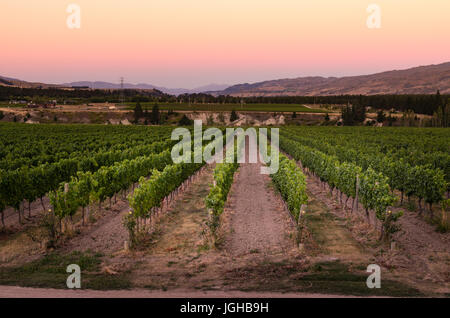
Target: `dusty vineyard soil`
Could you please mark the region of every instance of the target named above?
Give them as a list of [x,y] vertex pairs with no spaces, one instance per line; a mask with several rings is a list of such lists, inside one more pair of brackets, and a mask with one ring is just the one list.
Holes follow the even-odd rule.
[[81,233],[69,241],[65,245],[61,250],[65,252],[80,251],[85,251],[89,250],[95,252],[100,252],[105,254],[109,254],[118,251],[124,247],[124,243],[128,238],[128,234],[122,223],[123,216],[130,210],[127,200],[120,199],[110,208],[104,210],[104,214],[96,223],[81,229]]
[[412,273],[407,277],[414,282],[422,282],[431,288],[444,293],[450,294],[450,233],[440,233],[436,232],[435,228],[427,223],[414,212],[410,212],[406,211],[399,221],[401,227],[401,231],[395,234],[395,240],[399,243],[400,253],[396,253],[386,260],[398,268],[400,272],[402,268],[406,268]]
[[279,196],[274,191],[269,174],[261,174],[262,165],[258,156],[255,163],[250,163],[250,152],[257,151],[256,139],[247,136],[244,151],[240,156],[245,156],[245,163],[240,164],[239,171],[235,174],[233,186],[228,197],[226,208],[223,218],[224,227],[230,227],[224,241],[227,252],[234,256],[259,253],[264,254],[286,253],[294,248],[293,235],[295,228],[289,216],[289,212],[284,208]]
[[[331,258],[345,262],[365,264],[375,259],[369,249],[360,241],[355,238],[347,227],[346,220],[336,215],[337,206],[320,198],[321,194],[308,178],[307,188],[308,190],[308,200],[306,220],[306,225],[312,239],[306,243],[310,250],[310,255],[315,255],[319,258],[325,255]],[[365,232],[365,240],[370,239],[370,233]]]
[[42,203],[43,203],[44,207],[42,205],[40,199],[37,200],[31,203],[30,208],[29,207],[28,202],[25,202],[23,207],[20,209],[24,209],[23,216],[22,220],[23,224],[19,224],[18,213],[15,209],[9,207],[4,210],[4,216],[5,226],[10,231],[14,232],[25,229],[28,225],[36,223],[41,213],[46,211],[42,208],[49,209],[50,204],[49,197],[45,196]]
[[[309,176],[307,181],[308,189],[313,196],[323,204],[334,215],[340,219],[342,224],[350,231],[352,237],[362,245],[367,257],[366,262],[372,261],[383,266],[388,276],[405,282],[427,293],[450,294],[450,235],[436,232],[435,228],[427,223],[415,213],[403,209],[405,213],[399,220],[401,231],[393,235],[397,246],[391,251],[389,246],[377,244],[378,233],[374,228],[374,223],[379,230],[380,225],[375,219],[372,211],[370,217],[371,226],[368,225],[365,214],[360,204],[358,209],[354,208],[353,214],[349,218],[352,202],[350,198],[345,206],[345,194],[341,204],[337,195],[330,196],[328,185],[324,188],[321,182],[315,177]],[[393,208],[394,212],[402,209]],[[352,253],[354,257],[359,253]]]
[[[57,252],[68,253],[75,251],[90,251],[108,254],[118,250],[124,246],[124,242],[127,238],[127,234],[122,224],[122,218],[124,213],[129,210],[128,202],[123,199],[119,199],[110,207],[105,207],[99,212],[96,207],[91,207],[91,217],[94,217],[94,222],[87,222],[86,226],[81,226],[81,212],[77,213],[74,219],[75,221],[70,230],[61,241],[62,246],[57,247]],[[31,240],[29,235],[32,226],[37,224],[40,216],[41,210],[38,215],[29,224],[25,225],[18,231],[9,235],[4,241],[0,241],[0,265],[10,266],[15,265],[24,264],[30,261],[40,258],[46,254],[38,242]]]
[[348,296],[328,294],[308,293],[287,293],[265,292],[220,291],[197,291],[182,289],[172,290],[168,291],[140,289],[108,291],[84,290],[65,290],[55,289],[33,288],[5,286],[0,286],[0,298],[229,298],[227,297],[236,298],[340,298]]
[[[289,223],[288,216],[280,217],[277,213],[283,214],[281,201],[277,203],[277,198],[272,189],[267,188],[269,180],[266,178],[256,194],[261,198],[268,196],[274,201],[266,207],[269,220],[276,223],[274,228],[263,228],[251,233],[252,239],[234,230],[223,234],[226,243],[217,249],[211,247],[211,243],[207,235],[206,221],[208,220],[208,213],[204,201],[213,181],[211,164],[198,176],[161,219],[157,228],[146,248],[141,251],[117,254],[114,258],[105,261],[105,266],[119,272],[124,269],[132,267],[132,286],[154,290],[165,290],[180,289],[211,291],[255,290],[272,291],[284,291],[284,284],[288,285],[288,290],[293,287],[289,282],[289,268],[302,268],[303,262],[297,258],[298,254],[288,237]],[[236,254],[227,243],[232,242],[237,238],[241,240],[248,239],[254,244]],[[236,192],[238,186],[248,187],[248,178],[241,179],[236,178],[230,194],[230,199]],[[227,203],[223,222],[230,225],[230,217],[234,208],[231,203]],[[262,243],[268,231],[273,231],[274,240],[268,244]],[[258,214],[251,214],[250,222],[260,223]],[[280,274],[285,281],[280,285]],[[248,211],[241,209],[238,213],[248,213]],[[267,276],[267,271],[272,273]]]
[[293,248],[294,242],[289,236],[294,230],[293,226],[287,212],[279,202],[273,188],[270,187],[271,181],[269,176],[260,174],[261,163],[254,164],[245,163],[240,166],[239,172],[235,178],[236,185],[233,190],[232,194],[229,198],[229,204],[227,210],[231,215],[231,227],[232,231],[227,240],[227,249],[230,254],[236,255],[240,255],[259,252],[263,254],[279,253],[283,253]]
[[[365,264],[375,263],[383,267],[385,276],[414,287],[426,294],[448,295],[450,291],[450,233],[438,233],[433,226],[427,223],[415,213],[404,209],[404,214],[400,219],[401,231],[395,233],[393,239],[397,243],[392,251],[390,247],[378,242],[380,223],[376,218],[372,210],[370,211],[369,222],[361,204],[355,205],[352,212],[352,199],[347,200],[345,195],[340,196],[336,189],[332,195],[328,186],[304,169],[304,173],[307,177],[307,186],[309,198],[308,204],[310,212],[322,214],[330,213],[333,217],[326,220],[320,218],[319,229],[312,229],[314,221],[309,224],[309,230],[316,232],[312,248],[322,250],[322,252],[345,262]],[[393,211],[401,210],[395,207]],[[303,168],[299,161],[298,166]],[[291,160],[292,157],[285,153]]]
[[[301,267],[303,263],[296,258],[298,254],[289,236],[290,220],[277,196],[269,186],[270,177],[259,175],[259,165],[248,165],[248,176],[242,179],[237,176],[231,190],[222,222],[226,225],[234,226],[233,216],[241,215],[245,218],[250,217],[246,222],[253,227],[253,231],[247,233],[242,229],[223,232],[225,243],[217,249],[213,248],[207,234],[208,213],[204,201],[213,181],[213,165],[209,165],[194,180],[162,218],[147,247],[141,251],[118,254],[104,263],[115,272],[132,267],[132,278],[133,286],[155,290],[168,290],[177,289],[226,291],[233,290],[261,290],[270,291],[271,287],[281,291],[283,287],[271,285],[279,282],[281,273],[287,270],[283,267]],[[266,214],[265,227],[256,228],[261,224],[261,216],[251,212],[251,202],[234,214],[233,202],[239,202],[232,198],[238,193],[238,187],[251,188],[251,176],[256,171],[259,185],[253,194],[264,204],[258,212]],[[242,240],[250,240],[250,245],[227,245]],[[272,237],[267,245],[266,240],[268,233]],[[273,271],[271,277],[267,277],[266,271]],[[237,254],[232,248],[238,248]],[[284,279],[289,281],[288,274]]]

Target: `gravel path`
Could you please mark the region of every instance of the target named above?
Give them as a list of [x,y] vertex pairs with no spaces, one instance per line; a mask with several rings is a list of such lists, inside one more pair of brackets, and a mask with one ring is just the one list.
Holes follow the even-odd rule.
[[99,291],[95,290],[67,290],[36,288],[9,286],[0,286],[0,298],[230,298],[228,297],[237,298],[346,298],[355,296],[334,295],[326,294],[300,293],[255,292],[227,291],[205,291],[181,290],[173,290],[167,291],[138,289],[126,290]]
[[[231,213],[231,234],[228,249],[231,254],[238,255],[252,253],[258,253],[271,254],[285,251],[293,247],[293,242],[288,238],[291,225],[288,213],[281,204],[281,199],[277,195],[271,186],[271,180],[269,176],[261,174],[260,171],[262,165],[259,163],[242,163],[235,179],[228,202]],[[247,141],[247,151],[249,146]]]

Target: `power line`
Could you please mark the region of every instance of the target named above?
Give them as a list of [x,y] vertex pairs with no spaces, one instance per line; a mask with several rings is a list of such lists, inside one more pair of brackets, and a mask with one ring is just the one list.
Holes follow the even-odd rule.
[[121,104],[123,107],[124,103],[124,78],[122,77],[120,77],[120,86],[121,88],[120,95]]

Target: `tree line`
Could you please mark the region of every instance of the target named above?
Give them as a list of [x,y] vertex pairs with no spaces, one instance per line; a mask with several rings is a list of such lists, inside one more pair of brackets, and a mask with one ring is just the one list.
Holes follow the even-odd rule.
[[166,101],[170,99],[171,95],[165,94],[158,90],[140,90],[128,89],[118,90],[96,89],[75,89],[45,88],[24,88],[0,86],[0,101],[20,100],[31,101],[39,100],[43,102],[55,99],[60,103],[69,100],[84,102],[99,103],[105,102],[118,103],[122,100],[130,102],[143,102]]
[[24,88],[0,86],[0,101],[7,101],[16,99],[25,100],[31,100],[36,98],[55,99],[59,102],[71,99],[86,102],[104,102],[119,103],[122,99],[126,102],[149,102],[182,103],[192,104],[201,103],[224,104],[253,104],[257,103],[268,104],[293,104],[358,105],[369,106],[376,109],[401,111],[402,112],[410,110],[418,114],[432,115],[448,103],[450,95],[441,95],[439,91],[435,94],[415,94],[397,95],[393,94],[381,95],[344,95],[322,96],[265,96],[243,97],[224,95],[215,96],[210,94],[203,93],[174,95],[166,94],[158,90],[114,89],[109,90],[99,89],[88,89],[72,90],[53,88]]
[[[440,127],[450,127],[450,99],[448,95],[441,95],[439,89],[435,95],[426,95],[426,97],[419,95],[413,95],[417,97],[416,99],[410,95],[406,97],[407,103],[398,109],[394,107],[394,110],[401,110],[404,114],[404,120],[408,120],[409,116],[415,119],[414,113],[432,115],[433,117],[433,126]],[[384,122],[386,120],[391,123],[396,119],[390,115],[386,116],[384,110],[392,111],[392,107],[389,107],[387,103],[375,104],[371,104],[367,100],[370,96],[365,96],[361,95],[351,104],[349,103],[341,109],[341,117],[344,125],[349,126],[360,124],[366,120],[366,107],[369,105],[374,108],[378,109],[376,121],[380,123]],[[402,95],[393,95],[393,99],[397,98],[399,100]],[[374,96],[382,101],[381,96]],[[425,108],[426,102],[428,102],[428,108]]]

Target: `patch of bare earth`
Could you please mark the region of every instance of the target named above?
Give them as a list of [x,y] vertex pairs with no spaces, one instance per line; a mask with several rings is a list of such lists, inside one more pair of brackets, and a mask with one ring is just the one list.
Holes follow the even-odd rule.
[[222,291],[196,291],[184,289],[179,289],[167,291],[142,289],[105,291],[87,290],[63,290],[55,289],[33,288],[9,286],[0,286],[0,298],[217,298],[225,298],[229,297],[234,298],[320,298],[340,298],[349,296],[312,293],[290,293],[264,292]]
[[22,212],[22,224],[19,223],[18,212],[13,208],[9,207],[4,210],[4,218],[5,226],[9,232],[15,232],[26,229],[30,224],[34,224],[38,222],[39,218],[44,211],[49,208],[50,204],[48,197],[44,197],[42,203],[39,199],[33,202],[29,206],[28,202],[24,203],[21,208]]
[[222,229],[224,233],[224,250],[234,257],[259,254],[266,256],[276,254],[286,254],[296,250],[293,238],[295,227],[279,195],[274,190],[270,176],[261,172],[262,164],[258,158],[251,158],[250,153],[257,153],[257,146],[256,139],[252,136],[246,136],[245,148],[241,154],[245,160],[241,163],[238,171],[234,177],[234,182],[231,188],[222,218]]
[[[339,208],[325,195],[324,197],[320,188],[308,177],[307,185],[309,198],[307,207],[306,224],[312,239],[306,243],[312,256],[316,256],[319,260],[323,257],[352,263],[367,263],[370,259],[374,259],[363,243],[354,238],[352,234],[347,227],[347,223],[345,219],[337,215]],[[370,239],[370,233],[365,229],[365,240]]]
[[36,227],[39,223],[45,210],[49,208],[49,201],[47,197],[44,197],[42,202],[39,200],[33,202],[29,205],[25,203],[22,220],[22,224],[19,223],[18,212],[12,208],[8,208],[4,210],[5,229],[0,230],[0,266],[8,266],[26,263],[27,262],[32,261],[42,256],[44,252],[41,242],[34,237],[33,236]]
[[[120,199],[109,207],[103,207],[100,212],[95,208],[91,207],[92,216],[90,221],[84,226],[81,225],[81,212],[79,211],[74,217],[74,222],[66,232],[64,236],[60,241],[57,250],[62,252],[81,251],[90,250],[107,254],[112,253],[123,248],[124,242],[127,238],[127,234],[122,222],[122,217],[129,209],[128,203],[125,199]],[[40,204],[36,209],[37,211],[33,218],[28,220],[25,224],[17,228],[17,224],[14,225],[16,230],[4,233],[4,240],[0,240],[0,265],[10,266],[23,264],[38,259],[47,253],[39,240],[39,237],[33,238],[32,234],[43,230],[39,225],[39,221],[42,211],[39,211]]]
[[108,209],[103,208],[103,216],[95,223],[81,229],[81,233],[67,242],[62,249],[64,252],[79,251],[85,251],[89,250],[95,252],[100,252],[106,254],[110,254],[115,252],[124,248],[124,243],[128,238],[128,234],[122,223],[123,217],[130,209],[127,201],[123,199],[119,200]]
[[2,239],[0,241],[0,268],[4,266],[14,266],[26,263],[37,259],[43,256],[45,252],[38,242],[33,241],[27,234],[26,232],[15,233],[11,234],[5,232],[1,234]]
[[[395,234],[394,237],[399,246],[399,250],[386,258],[393,266],[397,267],[400,274],[405,269],[408,273],[404,275],[406,279],[418,284],[424,285],[424,288],[441,293],[450,293],[450,233],[437,233],[435,227],[427,223],[416,213],[405,210],[404,214],[400,219],[399,223],[401,227],[401,231]],[[399,210],[398,207],[393,210]]]
[[225,249],[232,255],[237,256],[256,253],[269,254],[285,253],[294,248],[294,242],[288,235],[293,233],[294,229],[288,214],[275,193],[273,188],[270,187],[271,181],[269,176],[260,173],[261,163],[244,163],[240,165],[239,172],[235,177],[235,186],[233,187],[226,213],[229,213],[231,231],[226,240],[226,245]]
[[[435,228],[426,222],[416,213],[404,209],[404,214],[399,220],[401,230],[392,237],[396,244],[394,250],[388,246],[377,242],[381,225],[375,217],[374,213],[370,212],[370,226],[361,205],[354,209],[352,215],[350,215],[352,200],[348,200],[345,206],[346,200],[345,194],[341,203],[336,191],[331,196],[327,185],[325,188],[317,178],[310,176],[307,181],[309,192],[336,217],[334,223],[346,228],[351,235],[360,245],[359,253],[353,252],[349,259],[359,254],[359,260],[366,264],[375,263],[384,267],[385,276],[408,284],[428,294],[448,294],[450,290],[450,233],[443,234],[436,232]],[[329,234],[334,235],[339,232],[334,228],[330,229]],[[346,249],[344,245],[338,244],[338,249]],[[401,208],[394,208],[398,212]],[[345,259],[349,257],[340,255]]]

